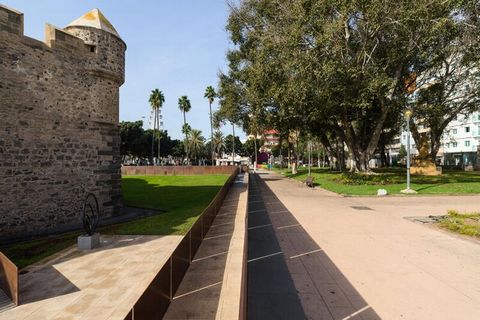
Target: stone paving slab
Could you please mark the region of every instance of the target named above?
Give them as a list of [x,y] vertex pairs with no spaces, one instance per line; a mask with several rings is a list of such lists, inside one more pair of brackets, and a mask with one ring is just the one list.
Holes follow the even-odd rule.
[[263,180],[269,179],[268,174],[250,176],[248,235],[248,319],[325,319],[338,320],[351,319],[376,320],[381,319],[353,287],[325,253],[304,229],[292,214],[268,187]]
[[66,251],[50,262],[29,268],[30,272],[20,275],[20,306],[0,313],[0,319],[5,320],[74,319],[123,319],[167,260],[182,238],[181,236],[101,236],[101,247],[90,251],[80,251],[75,248]]
[[[456,196],[440,196],[350,197],[344,197],[320,188],[312,190],[297,182],[272,173],[262,176],[264,182],[299,222],[307,233],[323,251],[318,254],[320,262],[329,274],[336,275],[336,282],[349,301],[359,311],[366,302],[384,319],[451,319],[474,320],[480,319],[480,246],[478,242],[470,241],[456,235],[404,219],[413,216],[445,215],[448,209],[455,209],[461,212],[480,211],[480,195]],[[360,312],[361,317],[371,316],[371,309]],[[373,210],[355,210],[353,206],[368,207]],[[349,313],[339,307],[334,313]],[[324,281],[323,277],[314,280],[319,284]],[[298,265],[293,265],[296,271],[302,270]],[[307,268],[319,270],[315,265]],[[355,291],[362,295],[360,301]]]

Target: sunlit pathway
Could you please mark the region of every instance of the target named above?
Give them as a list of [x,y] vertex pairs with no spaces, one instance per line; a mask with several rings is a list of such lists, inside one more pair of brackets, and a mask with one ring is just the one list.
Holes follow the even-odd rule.
[[231,247],[231,241],[235,226],[235,219],[239,210],[245,210],[244,202],[240,199],[241,193],[246,192],[247,185],[243,174],[239,174],[229,191],[223,202],[221,207],[208,232],[202,242],[178,288],[174,295],[173,299],[163,319],[215,319],[219,305],[220,297],[222,293],[222,284],[229,251]]
[[[257,254],[266,256],[281,251],[281,253],[258,261],[270,262],[274,258],[283,261],[287,266],[294,286],[299,291],[298,298],[306,315],[310,316],[308,306],[317,308],[323,301],[330,310],[329,302],[342,305],[350,301],[358,312],[367,304],[383,319],[449,319],[476,320],[480,318],[480,243],[405,219],[407,217],[445,214],[448,209],[456,209],[460,211],[480,211],[480,196],[347,197],[343,197],[321,189],[311,190],[300,183],[272,173],[262,172],[257,188],[262,194],[250,200],[264,199],[265,208],[251,209],[249,217],[252,225],[271,224],[279,244]],[[295,267],[299,266],[298,260],[311,278],[304,276],[299,281]],[[326,269],[336,282],[333,286],[326,281],[321,282]],[[362,297],[361,305],[350,298],[350,289]],[[253,217],[263,209],[267,217],[256,222]],[[250,230],[250,246],[254,246],[255,234],[261,228]],[[269,304],[274,311],[274,305],[285,311],[286,307],[279,300]],[[299,258],[289,258],[318,248],[322,250]],[[274,281],[272,268],[264,267],[263,273]],[[254,262],[249,262],[249,277],[255,271]],[[311,290],[307,304],[303,303],[307,290]],[[331,287],[336,294],[329,295]],[[256,281],[250,281],[248,285],[254,285]],[[291,226],[282,230],[278,227]],[[310,314],[322,314],[317,311]],[[336,317],[333,311],[330,316]]]
[[248,218],[248,319],[379,319],[375,312],[351,285],[325,253],[306,232],[294,217],[275,195],[257,175],[250,175]]

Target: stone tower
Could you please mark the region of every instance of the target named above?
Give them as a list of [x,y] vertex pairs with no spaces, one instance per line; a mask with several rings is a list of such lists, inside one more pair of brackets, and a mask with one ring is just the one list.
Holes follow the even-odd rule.
[[7,7],[0,5],[0,222],[0,238],[13,238],[43,233],[49,233],[79,226],[81,222],[81,210],[86,194],[93,193],[98,199],[103,218],[118,214],[121,204],[120,142],[118,121],[119,115],[119,88],[124,82],[125,53],[126,45],[112,25],[98,9],[94,9],[62,29],[47,24],[45,30],[45,43],[23,35],[23,14]]
[[[96,107],[92,116],[96,116],[97,120],[110,122],[118,124],[119,118],[119,95],[118,88],[124,83],[125,65],[125,57],[126,45],[113,26],[98,9],[93,9],[78,19],[69,24],[64,30],[73,35],[83,40],[88,50],[96,55],[96,59],[90,59],[87,68],[92,74],[97,76],[97,82],[90,87],[91,91],[96,93],[99,98]],[[110,106],[114,109],[105,109]],[[110,101],[103,101],[105,99],[112,100]]]

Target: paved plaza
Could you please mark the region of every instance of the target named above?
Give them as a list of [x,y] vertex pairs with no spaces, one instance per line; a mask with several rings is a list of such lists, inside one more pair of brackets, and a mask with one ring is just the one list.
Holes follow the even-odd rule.
[[[265,182],[264,192],[269,192],[282,203],[278,208],[284,207],[309,235],[324,257],[323,261],[332,262],[330,268],[343,277],[348,287],[340,285],[340,295],[327,306],[333,319],[359,319],[370,318],[361,315],[366,310],[373,310],[383,319],[480,319],[480,243],[405,219],[412,216],[444,215],[449,208],[461,211],[480,211],[480,196],[422,196],[400,197],[344,197],[319,188],[311,190],[300,183],[273,173],[261,172],[258,176]],[[355,299],[348,299],[350,288],[361,299],[355,314],[337,316],[330,310],[339,309]],[[323,288],[315,283],[315,276],[310,282],[295,286],[300,293],[313,284],[314,294]],[[282,255],[288,255],[282,247]],[[251,263],[248,271],[252,272]],[[277,255],[270,259],[278,259]]]
[[168,260],[172,252],[182,238],[181,236],[101,236],[102,244],[100,248],[87,252],[80,251],[74,247],[59,254],[52,260],[43,264],[29,268],[29,272],[20,276],[20,305],[4,312],[0,313],[0,320],[81,319],[123,319],[161,268]]

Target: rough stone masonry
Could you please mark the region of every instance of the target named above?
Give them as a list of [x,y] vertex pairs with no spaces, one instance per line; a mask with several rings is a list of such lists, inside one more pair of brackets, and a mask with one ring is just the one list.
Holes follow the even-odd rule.
[[119,87],[123,84],[126,46],[108,20],[95,8],[62,30],[48,24],[45,28],[45,43],[23,35],[24,14],[0,5],[0,239],[9,239],[54,231],[81,223],[83,201],[88,193],[93,193],[97,196],[103,218],[117,213],[121,203],[121,182],[119,144]]

